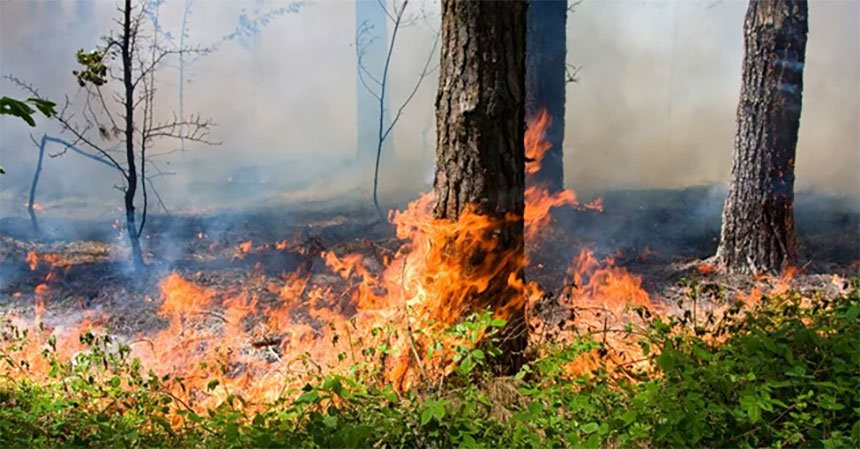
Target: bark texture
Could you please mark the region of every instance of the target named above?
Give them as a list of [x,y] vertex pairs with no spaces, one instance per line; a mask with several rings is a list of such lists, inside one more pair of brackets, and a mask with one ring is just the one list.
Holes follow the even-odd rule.
[[806,0],[751,0],[744,23],[745,45],[741,93],[737,113],[737,127],[734,146],[732,178],[724,209],[720,245],[716,253],[719,264],[734,273],[778,272],[796,261],[796,247],[793,205],[794,165],[802,102],[803,74],[808,26]]
[[511,370],[516,369],[525,344],[524,321],[524,301],[521,294],[509,285],[508,275],[514,271],[522,278],[524,189],[524,128],[526,3],[522,1],[489,1],[443,0],[440,75],[436,103],[437,145],[436,169],[434,186],[436,197],[434,212],[436,218],[457,220],[462,212],[472,206],[477,213],[500,219],[499,228],[487,231],[498,241],[497,254],[470,254],[458,255],[468,261],[465,268],[482,266],[486,260],[510,259],[511,265],[491,280],[486,290],[474,295],[474,308],[491,307],[504,313],[510,323],[503,332],[507,360],[502,364]]
[[529,2],[527,17],[526,73],[526,119],[535,119],[543,108],[553,120],[546,134],[547,141],[553,145],[544,155],[540,171],[528,177],[527,184],[541,186],[553,193],[563,189],[563,151],[566,86],[566,48],[567,0],[540,0]]

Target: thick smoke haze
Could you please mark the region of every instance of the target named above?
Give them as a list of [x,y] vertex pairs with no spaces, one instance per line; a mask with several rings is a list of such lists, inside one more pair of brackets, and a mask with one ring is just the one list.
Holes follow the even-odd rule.
[[[745,1],[621,1],[585,0],[568,17],[568,62],[580,67],[578,83],[568,85],[565,154],[566,185],[578,190],[675,187],[726,182],[730,173],[735,111],[740,84]],[[355,4],[345,1],[306,2],[297,12],[277,16],[255,33],[219,44],[216,51],[189,64],[184,109],[213,119],[218,125],[211,136],[222,144],[214,147],[190,143],[186,153],[172,153],[159,161],[175,175],[156,180],[169,208],[203,210],[248,202],[341,195],[369,198],[371,172],[357,172],[351,162],[356,153]],[[795,188],[860,196],[860,1],[811,1],[810,23]],[[73,75],[75,50],[94,48],[111,29],[117,6],[111,0],[24,1],[0,2],[0,73],[14,75],[39,87],[42,94],[61,103],[65,94],[73,101],[81,96]],[[394,154],[385,154],[381,182],[384,199],[429,188],[435,151],[433,105],[437,86],[435,73],[423,83],[393,134]],[[47,159],[39,199],[63,215],[83,208],[110,215],[120,204],[116,173],[71,154]],[[0,215],[21,215],[37,153],[27,135],[58,134],[56,126],[40,116],[36,129],[8,117],[0,121],[0,161],[9,174],[2,176]],[[430,0],[409,6],[413,23],[399,34],[391,69],[391,108],[396,109],[411,89],[430,49],[438,19],[438,2]],[[283,1],[233,0],[196,0],[190,17],[188,42],[192,45],[210,45],[237,28],[243,17],[254,17],[289,4]],[[174,59],[160,71],[158,114],[167,119],[178,109],[178,73]],[[160,10],[161,25],[178,37],[185,0],[166,0]],[[0,84],[1,95],[28,96],[5,78]]]

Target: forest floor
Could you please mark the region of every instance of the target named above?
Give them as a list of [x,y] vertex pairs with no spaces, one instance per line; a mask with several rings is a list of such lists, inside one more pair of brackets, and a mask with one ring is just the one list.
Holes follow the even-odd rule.
[[[285,274],[301,269],[313,274],[311,284],[337,283],[318,255],[325,249],[340,255],[354,252],[365,256],[365,266],[372,272],[381,272],[385,258],[395,252],[402,243],[395,237],[393,225],[379,221],[371,208],[335,200],[285,205],[276,209],[224,211],[205,215],[151,215],[143,240],[150,271],[144,278],[136,277],[127,267],[127,240],[118,235],[116,223],[43,217],[40,223],[47,237],[36,240],[27,218],[5,218],[0,223],[0,311],[24,318],[33,316],[39,285],[48,285],[42,321],[53,328],[73,325],[78,320],[97,315],[113,334],[131,336],[156,330],[166,325],[156,312],[160,304],[159,282],[173,271],[198,284],[222,290],[240,288],[255,295],[259,313],[278,302],[278,292],[285,282]],[[681,294],[677,281],[686,277],[738,291],[750,289],[759,280],[714,273],[701,264],[715,251],[719,236],[721,198],[710,188],[693,188],[682,190],[644,190],[611,192],[603,195],[604,212],[556,209],[550,229],[534,242],[527,242],[531,260],[526,276],[539,282],[546,291],[555,292],[562,287],[570,261],[584,248],[642,278],[642,286],[655,302],[671,303]],[[801,263],[797,275],[790,280],[793,289],[829,290],[834,275],[845,277],[860,275],[860,215],[856,199],[799,194],[796,211]],[[335,309],[348,316],[353,306],[343,301]],[[308,315],[296,319],[314,321]],[[406,203],[391,205],[401,210]]]

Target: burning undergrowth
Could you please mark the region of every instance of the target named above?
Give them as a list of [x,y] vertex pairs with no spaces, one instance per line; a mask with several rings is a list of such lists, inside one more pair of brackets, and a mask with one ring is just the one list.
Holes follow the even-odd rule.
[[[693,314],[691,329],[709,324],[697,320],[710,312],[712,322],[726,312],[725,299],[753,308],[760,293],[784,291],[789,279],[756,279],[757,286],[726,292],[707,288],[713,298],[700,305],[672,304],[671,298],[655,298],[648,294],[641,278],[616,263],[623,255],[603,256],[584,248],[569,254],[552,250],[561,241],[550,210],[563,206],[587,214],[601,213],[600,199],[582,205],[572,191],[552,192],[534,185],[525,193],[525,253],[499,251],[493,233],[501,221],[467,211],[455,222],[432,218],[432,196],[426,194],[389,217],[396,230],[393,239],[353,240],[332,246],[313,233],[275,241],[244,240],[230,245],[201,230],[190,236],[197,248],[186,265],[176,264],[168,271],[154,271],[139,292],[113,276],[111,253],[105,246],[46,252],[28,250],[22,260],[32,275],[32,314],[12,314],[10,321],[31,331],[25,344],[15,348],[29,378],[49,377],[53,368],[41,354],[47,344],[68,361],[86,346],[78,335],[91,331],[115,333],[142,366],[162,377],[166,390],[184,408],[200,412],[240,396],[250,410],[295,394],[316,375],[358,372],[399,392],[444,381],[465,358],[460,347],[478,345],[480,340],[450,330],[465,318],[490,306],[492,323],[515,322],[522,313],[533,358],[553,345],[588,337],[599,344],[566,363],[567,376],[576,377],[610,365],[631,379],[652,368],[635,330],[655,316]],[[543,113],[530,126],[526,138],[529,173],[538,169],[547,147],[543,137],[550,118]],[[44,310],[71,293],[78,296],[80,314],[47,321]],[[98,281],[115,287],[107,292],[75,279],[84,270],[106,275]],[[494,279],[505,279],[508,292],[503,301],[488,292]],[[20,363],[1,368],[3,374],[17,379],[25,371]],[[704,265],[687,271],[704,280],[716,274]],[[92,297],[108,295],[105,308],[86,307]],[[568,258],[563,265],[542,263],[547,253]],[[123,327],[129,316],[142,317],[143,323]],[[183,415],[173,414],[171,426],[182,425]],[[684,296],[696,286],[681,286]],[[81,263],[80,254],[86,255],[92,263]],[[485,256],[477,259],[462,256],[478,253]],[[652,257],[644,251],[636,257]]]

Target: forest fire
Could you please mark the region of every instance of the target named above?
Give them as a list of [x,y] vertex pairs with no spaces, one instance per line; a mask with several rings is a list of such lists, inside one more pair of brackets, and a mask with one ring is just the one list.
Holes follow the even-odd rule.
[[[300,268],[283,276],[283,286],[267,285],[266,290],[279,292],[280,304],[265,308],[263,320],[255,319],[259,299],[242,283],[219,291],[194,283],[173,272],[160,282],[162,303],[157,313],[167,321],[167,327],[151,335],[136,335],[131,343],[132,354],[157,373],[173,375],[172,394],[199,411],[217,405],[230,394],[240,393],[251,403],[267,403],[289,389],[299,387],[314,371],[345,372],[359,362],[382,367],[384,379],[400,390],[447,376],[453,367],[453,346],[461,339],[446,334],[447,327],[484,307],[492,307],[495,318],[510,320],[514,312],[538,301],[545,293],[534,281],[523,281],[517,273],[529,263],[521,252],[498,252],[493,232],[501,222],[468,210],[455,221],[432,218],[433,194],[425,194],[401,211],[394,211],[390,217],[402,246],[385,260],[382,269],[371,269],[363,254],[326,251],[311,256],[320,258],[339,281],[312,282],[313,273]],[[637,278],[584,250],[569,269],[570,285],[563,294],[564,301],[577,310],[577,327],[589,331],[623,325],[631,306],[653,308]],[[539,237],[551,223],[551,209],[560,206],[581,207],[571,190],[552,193],[540,187],[530,187],[526,193],[525,234],[528,241]],[[527,166],[531,174],[540,171],[545,131],[551,122],[545,111],[528,128],[525,140],[531,159]],[[477,304],[473,301],[487,291],[493,278],[505,277],[514,294],[506,296],[503,303],[490,299]],[[61,267],[64,261],[55,255],[30,253],[26,258],[32,270],[43,263]],[[234,257],[241,259],[263,248],[248,240],[237,246]],[[634,358],[633,344],[624,344],[624,349],[613,352],[621,364]],[[36,291],[40,311],[50,296],[49,278]],[[454,254],[489,254],[477,263]],[[613,348],[624,339],[613,334],[603,339]],[[371,354],[357,349],[381,345],[389,349]],[[286,239],[270,245],[274,250],[287,250]],[[84,327],[63,333],[66,338],[74,338]],[[213,377],[221,379],[218,387],[208,384]],[[91,329],[92,321],[81,325]]]
[[[0,224],[0,447],[302,447],[312,448],[567,447],[859,447],[860,367],[860,233],[854,157],[855,138],[842,124],[856,112],[839,101],[857,82],[849,77],[854,39],[843,39],[855,6],[800,0],[750,0],[736,46],[724,34],[689,40],[684,31],[715,32],[742,14],[735,2],[673,8],[674,28],[652,19],[665,13],[665,5],[585,5],[574,12],[568,1],[356,1],[350,8],[318,6],[287,28],[275,25],[305,11],[304,2],[218,2],[119,0],[33,7],[2,1],[2,60],[15,70],[3,78],[1,159]],[[806,58],[807,35],[816,36],[815,57]],[[812,165],[806,147],[828,150]],[[67,57],[37,59],[32,47]],[[715,61],[706,73],[694,69],[700,60]],[[736,105],[723,94],[740,86]],[[817,22],[833,26],[808,28],[812,9]],[[671,47],[660,35],[675,29]],[[672,71],[653,70],[667,61]]]
[[[566,270],[564,285],[555,300],[573,319],[565,325],[549,324],[534,308],[549,295],[533,280],[523,280],[519,273],[530,264],[527,255],[513,251],[498,251],[494,230],[515,216],[494,219],[467,209],[455,221],[433,218],[433,194],[424,194],[403,210],[389,214],[401,245],[377,264],[364,254],[304,248],[305,257],[322,261],[333,277],[323,278],[306,263],[282,276],[282,285],[269,283],[255,273],[245,282],[214,290],[173,272],[159,282],[161,304],[157,313],[168,324],[162,330],[130,336],[131,355],[163,378],[170,396],[198,413],[217,407],[233,395],[244,397],[244,409],[253,410],[294,393],[320,373],[345,374],[360,367],[400,392],[449,377],[456,364],[454,347],[476,344],[446,331],[454,324],[485,307],[493,310],[493,319],[513,320],[526,309],[530,344],[538,348],[589,337],[600,345],[566,364],[568,377],[588,376],[596,370],[614,368],[629,378],[652,370],[653,352],[649,358],[630,326],[645,325],[648,318],[668,313],[644,291],[641,278],[616,265],[613,257],[599,259],[592,250],[582,249]],[[16,318],[14,324],[34,329],[24,349],[30,376],[47,376],[51,366],[37,355],[56,338],[58,356],[68,360],[84,348],[79,334],[97,330],[106,317],[90,316],[76,325],[57,330],[43,327],[42,316],[53,295],[54,269],[68,270],[74,263],[59,254],[28,252],[26,260],[31,271],[48,267],[44,281],[35,287],[33,327]],[[530,185],[525,191],[524,237],[529,248],[538,248],[552,224],[552,209],[561,207],[602,211],[600,198],[583,206],[571,189],[553,192],[541,185]],[[545,110],[529,123],[524,141],[528,157],[526,173],[537,174],[549,147],[545,134],[552,121]],[[236,245],[232,258],[240,260],[271,250],[290,251],[287,240],[255,245],[252,239]],[[504,277],[513,294],[475,300],[487,295],[493,279]],[[756,307],[763,293],[758,287],[736,297],[746,311]],[[265,291],[277,293],[278,303],[262,307],[255,286],[263,281]],[[794,271],[788,271],[770,291],[783,293]],[[705,277],[717,272],[717,267],[702,262],[697,269]],[[177,428],[187,423],[181,414],[171,415],[171,425]],[[712,310],[718,318],[730,312],[728,304]],[[461,254],[491,255],[473,261]],[[639,259],[655,254],[646,246]],[[714,343],[724,342],[728,335],[710,338]],[[258,272],[265,267],[256,260],[253,271]],[[207,238],[203,231],[193,236],[199,240]],[[13,378],[21,373],[4,368]]]

